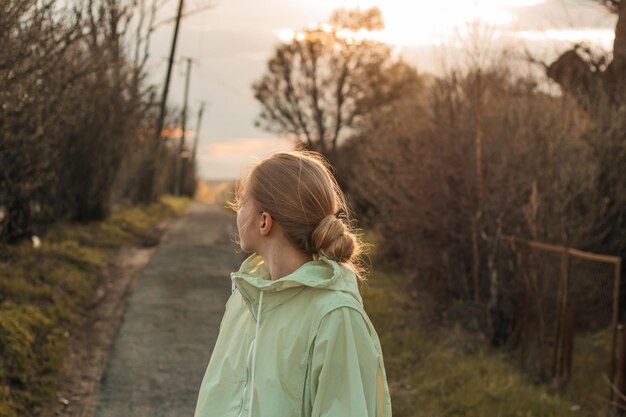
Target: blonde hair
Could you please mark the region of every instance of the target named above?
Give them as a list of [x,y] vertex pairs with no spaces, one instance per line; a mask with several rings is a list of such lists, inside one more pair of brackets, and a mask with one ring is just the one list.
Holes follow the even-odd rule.
[[257,163],[239,185],[232,208],[237,209],[243,192],[254,200],[259,210],[268,212],[281,227],[287,239],[304,253],[322,255],[349,266],[361,281],[365,270],[361,258],[364,248],[360,236],[352,225],[353,221],[343,193],[332,174],[328,163],[319,153],[308,151],[284,151],[274,153]]

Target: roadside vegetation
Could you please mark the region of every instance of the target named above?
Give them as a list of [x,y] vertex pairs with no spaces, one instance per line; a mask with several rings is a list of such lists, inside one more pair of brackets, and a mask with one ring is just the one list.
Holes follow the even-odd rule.
[[23,241],[19,244],[2,246],[0,252],[0,417],[19,417],[30,415],[37,406],[53,398],[62,378],[61,371],[64,357],[73,333],[94,301],[94,290],[97,286],[102,267],[109,262],[120,248],[128,245],[151,246],[157,244],[162,231],[156,227],[159,222],[184,212],[190,200],[185,197],[163,196],[160,201],[146,206],[139,206],[114,212],[108,219],[89,223],[58,222],[52,225],[41,237],[41,244],[38,248],[29,241]]
[[54,395],[67,346],[85,311],[90,308],[102,268],[122,245],[155,245],[161,233],[154,227],[159,221],[182,212],[189,199],[166,197],[178,189],[180,195],[191,196],[195,193],[196,167],[194,158],[171,133],[179,111],[168,109],[164,133],[156,135],[154,128],[158,113],[157,88],[147,82],[147,65],[152,35],[161,6],[157,1],[96,0],[87,2],[12,0],[3,4],[0,16],[0,197],[0,417],[31,416],[34,408]]
[[527,416],[540,417],[581,416],[581,406],[567,398],[547,384],[538,383],[514,365],[514,361],[500,350],[490,347],[483,334],[469,330],[459,321],[449,321],[444,325],[432,312],[438,310],[432,297],[407,285],[405,274],[397,268],[380,265],[374,254],[372,272],[362,290],[366,310],[377,330],[382,345],[387,375],[391,393],[393,413],[395,417],[430,417],[437,416],[474,417],[491,416],[508,417]]
[[101,0],[69,2],[60,0],[14,0],[4,3],[0,19],[0,121],[0,243],[13,244],[37,234],[40,224],[66,220],[87,222],[106,219],[117,205],[149,204],[168,193],[191,196],[195,190],[196,175],[195,154],[180,145],[180,137],[173,134],[180,111],[169,107],[162,134],[155,135],[155,126],[159,114],[157,96],[161,89],[147,83],[147,64],[156,16],[161,7],[156,1]]
[[[586,416],[607,415],[618,406],[615,395],[609,395],[614,376],[611,337],[596,337],[597,329],[612,329],[613,321],[624,321],[624,305],[616,319],[617,258],[626,252],[626,91],[626,0],[594,2],[617,17],[613,51],[604,51],[585,43],[572,44],[550,63],[530,54],[524,44],[503,44],[494,31],[477,21],[462,29],[453,64],[444,62],[436,74],[421,73],[393,53],[391,46],[362,35],[385,26],[380,8],[335,11],[325,23],[302,29],[276,48],[262,77],[252,86],[261,107],[257,123],[269,131],[290,136],[296,146],[325,154],[362,227],[376,232],[378,255],[371,290],[375,296],[378,273],[382,283],[393,277],[378,327],[394,333],[385,337],[390,365],[400,415],[466,415],[564,415],[569,409]],[[600,254],[611,263],[581,266],[568,257],[551,256],[509,244],[513,241],[546,244]],[[558,399],[571,391],[576,404]],[[626,282],[623,266],[620,282]]]

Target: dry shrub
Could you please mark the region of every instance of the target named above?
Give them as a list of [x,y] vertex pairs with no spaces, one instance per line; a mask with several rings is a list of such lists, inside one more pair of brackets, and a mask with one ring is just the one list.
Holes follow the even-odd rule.
[[[592,150],[581,137],[589,122],[572,100],[539,92],[537,78],[513,72],[510,67],[500,64],[470,71],[453,70],[441,77],[429,79],[420,95],[409,96],[387,112],[376,114],[368,130],[346,146],[353,162],[350,174],[349,189],[354,205],[366,222],[377,229],[383,237],[383,248],[389,260],[395,260],[410,270],[417,281],[438,292],[464,298],[475,297],[471,275],[475,260],[472,242],[472,224],[476,222],[479,253],[479,298],[490,298],[493,284],[487,277],[489,260],[493,261],[499,236],[504,233],[561,243],[578,243],[588,234],[587,218],[577,205],[578,201],[593,190],[598,169]],[[479,191],[476,151],[479,140],[481,144],[483,189],[482,198]]]

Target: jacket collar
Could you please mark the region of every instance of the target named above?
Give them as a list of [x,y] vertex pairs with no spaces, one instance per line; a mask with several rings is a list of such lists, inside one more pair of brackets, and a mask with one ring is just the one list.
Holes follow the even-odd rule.
[[276,307],[294,296],[307,287],[332,290],[337,290],[349,293],[353,297],[362,302],[358,289],[355,273],[349,268],[323,255],[315,255],[312,261],[307,262],[290,274],[277,280],[270,280],[269,272],[261,256],[255,253],[244,260],[239,270],[230,274],[234,287],[238,289],[255,317],[261,291],[265,294],[263,302],[263,310],[266,311]]

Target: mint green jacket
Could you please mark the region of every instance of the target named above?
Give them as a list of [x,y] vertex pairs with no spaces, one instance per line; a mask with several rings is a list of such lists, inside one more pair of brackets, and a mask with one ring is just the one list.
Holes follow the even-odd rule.
[[194,417],[391,417],[391,404],[379,339],[375,330],[364,310],[355,275],[351,269],[323,256],[316,257],[285,277],[272,281],[261,257],[255,253],[243,262],[239,271],[231,274],[233,292],[227,303],[218,338],[201,385]]

